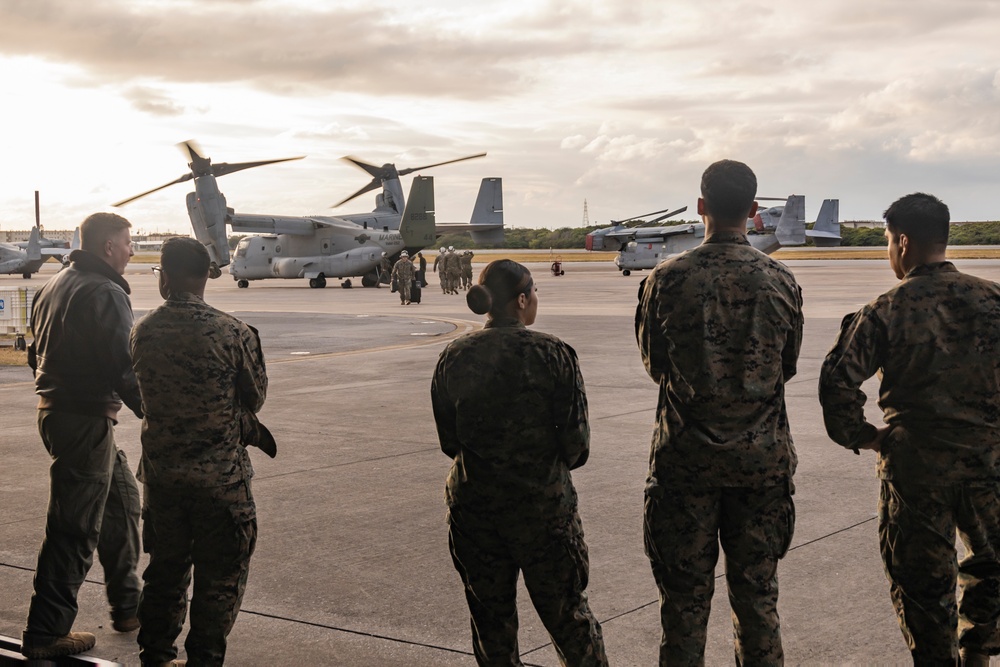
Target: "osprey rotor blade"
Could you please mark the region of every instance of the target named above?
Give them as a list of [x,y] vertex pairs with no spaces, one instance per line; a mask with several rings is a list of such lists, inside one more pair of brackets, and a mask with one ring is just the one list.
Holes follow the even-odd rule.
[[686,211],[688,207],[684,206],[683,208],[677,209],[666,214],[653,219],[643,224],[654,224],[678,214],[682,213]]
[[344,204],[365,193],[378,189],[382,187],[381,179],[376,177],[369,183],[351,195],[331,207],[336,208]]
[[464,157],[447,161],[424,166],[404,169],[398,172],[400,176],[406,175],[413,172],[434,167],[441,166],[454,163],[482,157],[486,156],[487,152],[481,153]]
[[168,183],[152,189],[135,196],[123,200],[111,205],[114,207],[119,207],[129,203],[145,196],[176,184],[190,180],[194,178],[193,174],[188,173]]
[[241,163],[221,163],[212,165],[212,174],[217,177],[247,169],[265,165],[303,159],[305,156],[294,157]]

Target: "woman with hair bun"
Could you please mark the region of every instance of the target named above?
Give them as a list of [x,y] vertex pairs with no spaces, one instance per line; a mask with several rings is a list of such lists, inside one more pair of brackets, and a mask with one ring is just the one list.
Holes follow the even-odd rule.
[[601,628],[586,602],[589,561],[570,471],[585,464],[589,453],[589,428],[586,397],[575,351],[555,336],[526,329],[535,321],[539,301],[529,270],[512,260],[491,261],[466,296],[471,311],[488,316],[484,328],[453,341],[441,354],[430,390],[441,449],[454,460],[446,484],[450,549],[455,566],[464,584],[471,615],[474,652],[479,665],[522,665],[518,653],[516,591],[518,577],[521,572],[533,604],[552,639],[561,664],[577,666],[607,665]]

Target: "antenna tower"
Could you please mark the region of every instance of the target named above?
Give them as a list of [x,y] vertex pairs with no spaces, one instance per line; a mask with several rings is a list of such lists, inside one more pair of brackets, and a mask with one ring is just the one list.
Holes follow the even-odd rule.
[[588,208],[587,200],[585,198],[583,208],[583,212],[582,227],[590,227]]

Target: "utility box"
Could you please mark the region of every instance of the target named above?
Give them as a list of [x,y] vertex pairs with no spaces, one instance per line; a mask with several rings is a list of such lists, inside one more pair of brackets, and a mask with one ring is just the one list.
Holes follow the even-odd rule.
[[30,329],[30,319],[31,307],[35,289],[28,287],[18,287],[8,288],[0,288],[0,334],[14,335],[22,338]]

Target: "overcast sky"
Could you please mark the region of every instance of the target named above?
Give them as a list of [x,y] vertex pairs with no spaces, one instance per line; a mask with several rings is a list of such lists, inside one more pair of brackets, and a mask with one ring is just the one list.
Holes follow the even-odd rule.
[[[804,195],[810,220],[825,198],[840,198],[841,220],[876,219],[893,199],[916,190],[933,192],[950,205],[953,220],[1000,220],[1000,0],[712,0],[505,0],[501,2],[374,0],[0,0],[0,87],[2,98],[0,229],[25,229],[33,223],[33,190],[41,190],[43,226],[65,230],[113,202],[173,180],[188,169],[176,142],[195,138],[216,163],[306,155],[305,160],[240,172],[219,181],[236,212],[299,215],[361,212],[373,208],[373,192],[334,210],[330,206],[365,184],[370,177],[338,159],[348,154],[403,169],[486,151],[488,157],[424,172],[435,177],[439,221],[467,221],[481,177],[503,176],[506,223],[514,226],[580,227],[586,199],[592,224],[686,204],[693,219],[701,171],[715,159],[744,160],[757,172],[760,196]],[[185,182],[120,209],[139,230],[189,231],[184,198],[191,185]]]

